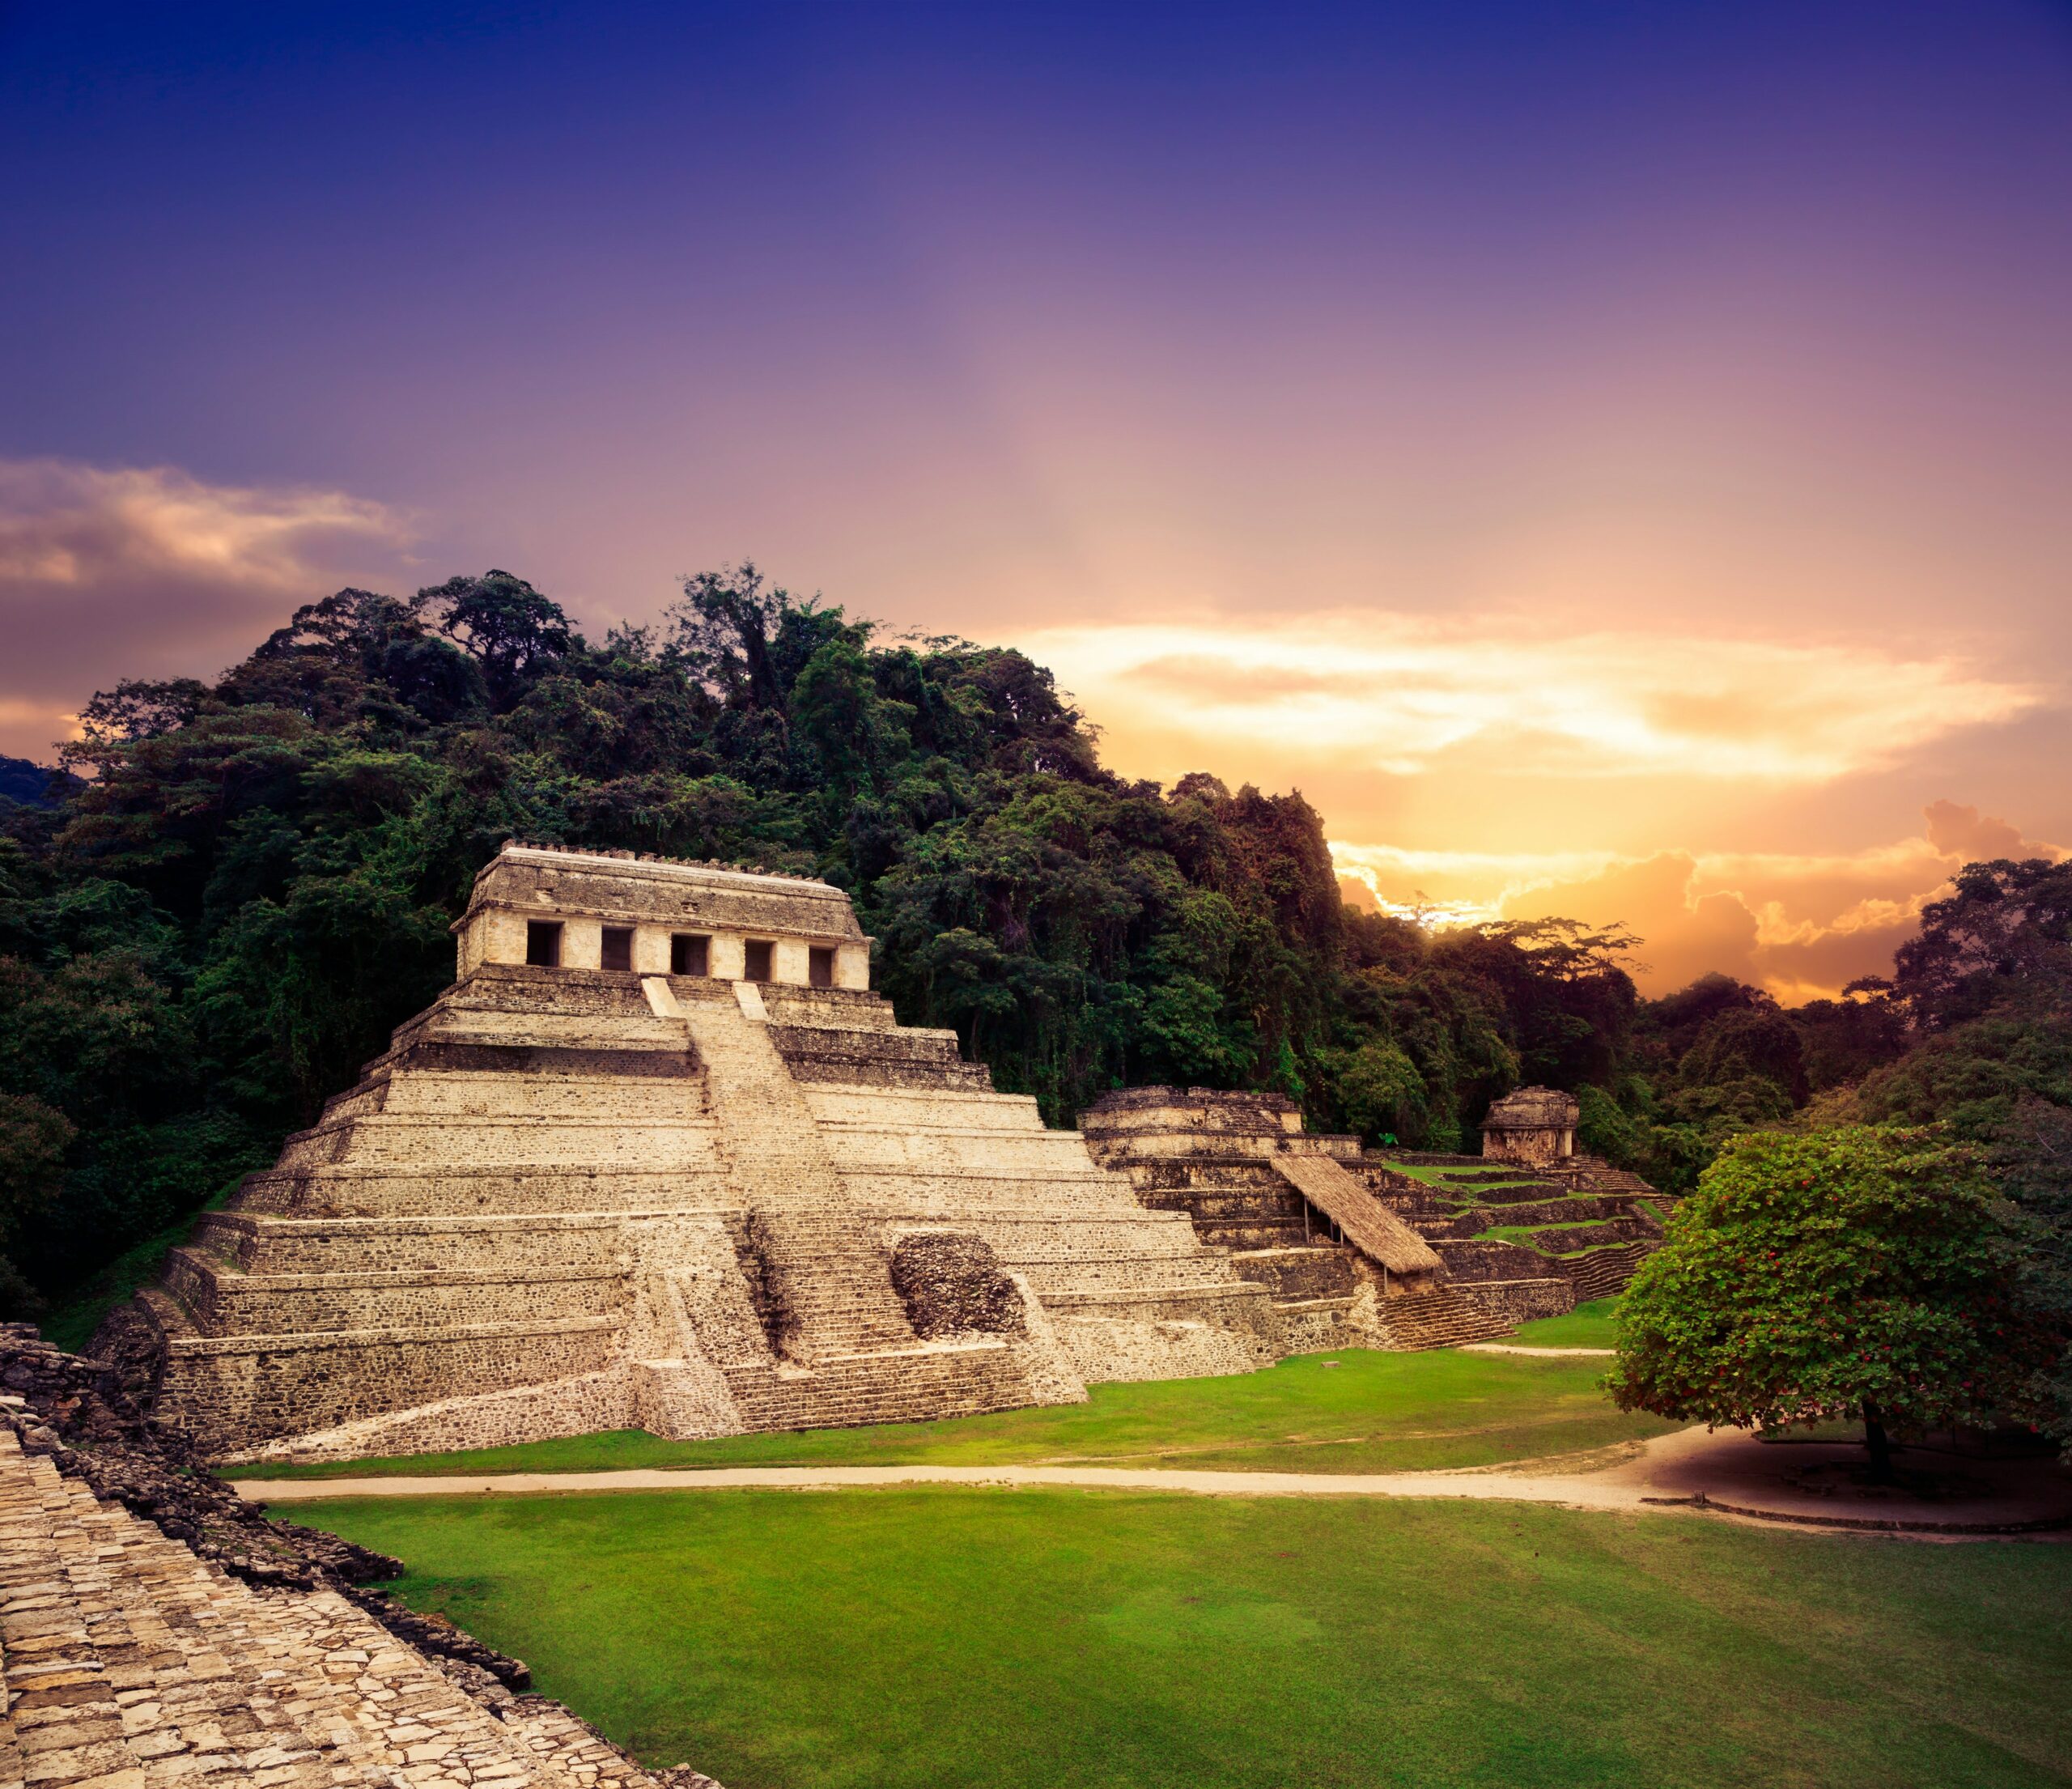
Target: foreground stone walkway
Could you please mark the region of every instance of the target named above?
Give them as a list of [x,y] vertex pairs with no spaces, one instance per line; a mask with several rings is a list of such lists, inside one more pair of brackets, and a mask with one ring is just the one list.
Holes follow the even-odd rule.
[[202,1783],[265,1785],[266,1789],[659,1789],[656,1783],[558,1703],[501,1689],[469,1691],[336,1592],[252,1589],[120,1506],[101,1504],[85,1486],[23,1451],[11,1431],[0,1427],[0,1785],[51,1789],[167,1789]]
[[1026,1465],[742,1468],[237,1481],[240,1494],[271,1503],[339,1498],[868,1488],[929,1484],[1004,1487],[1073,1487],[1221,1496],[1432,1498],[1515,1501],[1590,1510],[1654,1513],[1703,1509],[1743,1519],[1951,1537],[2072,1529],[2072,1476],[2049,1462],[1960,1462],[1949,1468],[1971,1487],[1958,1494],[1931,1498],[1820,1487],[1820,1472],[1854,1463],[1861,1450],[1841,1446],[1765,1444],[1745,1434],[1693,1428],[1656,1438],[1612,1466],[1574,1472],[1489,1470],[1347,1474]]

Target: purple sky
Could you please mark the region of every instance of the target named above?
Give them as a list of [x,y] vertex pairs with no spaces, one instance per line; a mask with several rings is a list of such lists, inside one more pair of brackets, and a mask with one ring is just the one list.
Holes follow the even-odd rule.
[[1713,964],[1807,990],[1873,966],[1965,852],[2072,840],[2066,664],[2072,427],[2072,13],[1988,0],[1975,5],[987,8],[590,6],[0,9],[0,147],[9,213],[0,306],[0,750],[45,754],[86,694],[121,677],[219,669],[295,604],[349,579],[398,589],[495,563],[534,579],[594,627],[659,611],[677,574],[745,556],[859,613],[1029,647],[1089,703],[1119,768],[1301,786],[1383,899],[1424,894],[1465,911],[1616,908],[1641,925],[1663,978]]

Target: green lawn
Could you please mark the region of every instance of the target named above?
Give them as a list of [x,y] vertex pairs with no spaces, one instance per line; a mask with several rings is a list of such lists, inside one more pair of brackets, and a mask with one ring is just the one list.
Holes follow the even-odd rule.
[[1548,1347],[1583,1347],[1610,1349],[1615,1345],[1611,1319],[1620,1301],[1618,1294],[1579,1305],[1571,1313],[1526,1323],[1505,1340],[1518,1345]]
[[1741,1789],[1743,1785],[1958,1789],[2064,1783],[2072,1773],[2072,1548],[2023,1544],[1938,1546],[1760,1532],[1685,1515],[1617,1516],[1535,1506],[1378,1500],[1285,1500],[952,1489],[334,1502],[295,1514],[410,1562],[403,1596],[532,1662],[538,1682],[654,1766],[691,1761],[732,1789],[970,1789],[1479,1785],[1492,1789]]
[[1440,1350],[1409,1354],[1348,1349],[1335,1353],[1293,1357],[1256,1375],[1094,1386],[1089,1403],[914,1424],[674,1443],[632,1430],[466,1452],[300,1468],[253,1467],[245,1470],[265,1477],[331,1477],[370,1472],[411,1473],[769,1464],[1075,1463],[1318,1472],[1403,1471],[1473,1466],[1589,1449],[1662,1433],[1674,1426],[1654,1417],[1619,1413],[1597,1386],[1606,1363],[1586,1358],[1543,1360]]

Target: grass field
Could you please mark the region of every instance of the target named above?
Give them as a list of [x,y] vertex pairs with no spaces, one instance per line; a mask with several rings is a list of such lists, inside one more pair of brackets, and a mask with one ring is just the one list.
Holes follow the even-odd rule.
[[[1586,1450],[1666,1432],[1673,1424],[1617,1411],[1597,1386],[1607,1362],[1588,1358],[1546,1359],[1443,1351],[1407,1354],[1351,1349],[1333,1354],[1292,1357],[1257,1375],[1093,1387],[1089,1403],[922,1423],[670,1443],[636,1430],[472,1451],[304,1468],[253,1468],[266,1477],[332,1477],[369,1472],[418,1474],[764,1464],[1081,1463],[1319,1472],[1402,1471],[1468,1467]],[[1550,1324],[1602,1323],[1580,1313],[1526,1327],[1537,1332]]]
[[1006,1784],[1142,1789],[1403,1785],[1703,1789],[1752,1785],[1943,1789],[2062,1783],[2072,1772],[2072,1546],[1936,1545],[1765,1532],[1682,1515],[1616,1516],[1526,1506],[1355,1500],[1208,1499],[1088,1492],[932,1489],[335,1502],[294,1513],[409,1561],[404,1597],[531,1661],[539,1681],[652,1765],[691,1761],[732,1789],[996,1789]]
[[1620,1301],[1615,1295],[1580,1305],[1565,1315],[1526,1323],[1505,1340],[1512,1344],[1549,1347],[1586,1347],[1610,1349],[1615,1345],[1611,1317]]

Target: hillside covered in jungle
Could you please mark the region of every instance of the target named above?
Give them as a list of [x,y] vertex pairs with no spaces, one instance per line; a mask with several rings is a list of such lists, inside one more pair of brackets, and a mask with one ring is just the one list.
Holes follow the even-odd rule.
[[[1628,971],[1641,939],[1557,920],[1432,932],[1343,902],[1318,814],[1302,799],[1192,775],[1166,788],[1104,770],[1094,727],[1025,657],[950,638],[896,638],[742,569],[692,578],[663,625],[584,639],[551,598],[501,571],[396,598],[350,589],[304,608],[216,682],[125,682],[93,699],[58,771],[10,759],[0,771],[0,1315],[42,1315],[77,1298],[260,1165],[451,978],[449,933],[477,869],[508,838],[634,849],[817,875],[847,889],[878,946],[875,978],[906,1023],[951,1026],[1003,1090],[1033,1094],[1056,1125],[1109,1087],[1155,1082],[1284,1090],[1317,1126],[1429,1149],[1471,1149],[1490,1100],[1534,1081],[1579,1094],[1584,1145],[1673,1190],[1684,1189],[1736,1130],[1860,1115],[1947,1121],[1990,1151],[2044,1239],[2061,1234],[2072,1138],[2072,869],[2040,861],[1972,865],[1884,980],[1792,1010],[1723,975],[1644,1000]],[[2063,1292],[2063,1255],[2040,1243],[2036,1273]]]

